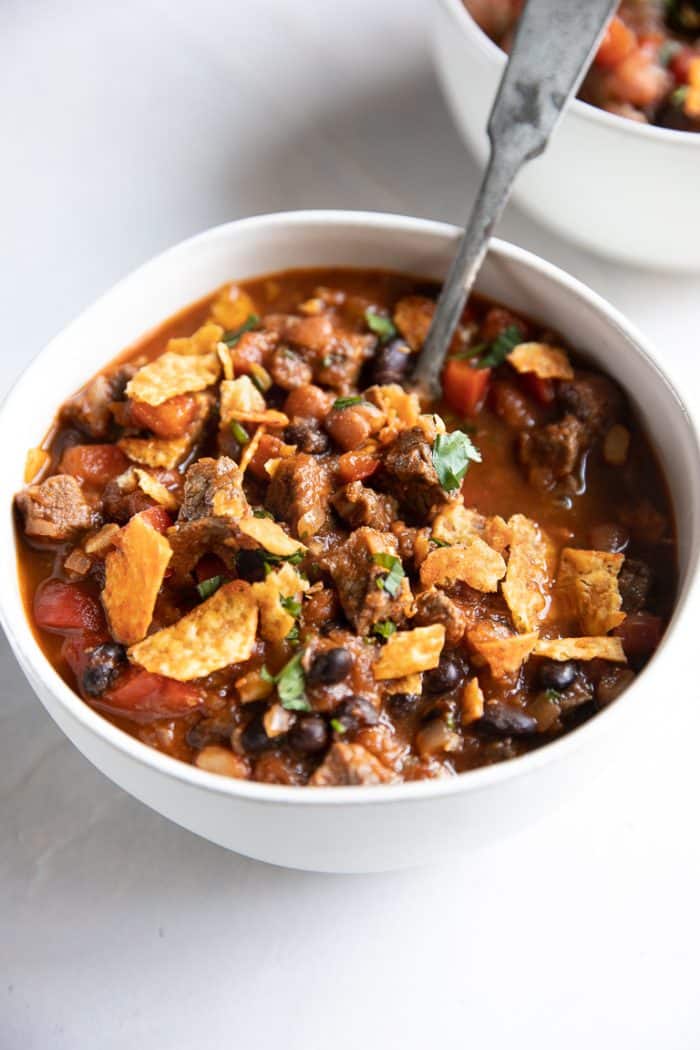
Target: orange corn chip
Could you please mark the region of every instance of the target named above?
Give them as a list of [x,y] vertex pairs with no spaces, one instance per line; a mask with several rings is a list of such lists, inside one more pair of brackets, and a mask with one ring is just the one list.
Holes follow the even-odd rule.
[[262,395],[247,375],[243,375],[233,380],[226,380],[220,384],[220,406],[221,422],[225,427],[234,421],[267,424],[274,426],[285,426],[289,421],[287,416],[283,413],[273,409],[268,409]]
[[230,349],[225,343],[219,343],[216,349],[217,355],[221,364],[224,378],[225,381],[231,381],[234,377],[234,371],[233,362]]
[[139,514],[132,518],[115,539],[115,548],[108,553],[105,560],[105,584],[102,594],[102,600],[113,637],[122,644],[130,645],[143,639],[151,623],[157,597],[172,555],[170,543]]
[[546,344],[534,342],[518,344],[507,357],[508,362],[520,373],[532,373],[542,379],[555,379],[570,380],[574,378],[574,371],[564,350]]
[[223,287],[217,294],[211,306],[211,312],[214,319],[226,329],[236,329],[241,327],[255,311],[253,301],[247,293],[234,284],[230,284]]
[[475,509],[465,507],[463,503],[459,502],[449,505],[434,518],[431,535],[439,541],[449,544],[468,544],[474,537],[479,537],[500,554],[504,553],[510,542],[510,531],[505,521],[500,516],[486,517]]
[[240,458],[239,470],[242,477],[256,454],[256,453],[261,440],[266,431],[265,425],[258,427],[254,435],[247,443]]
[[479,537],[475,537],[466,545],[457,545],[441,548],[431,551],[422,563],[420,569],[420,579],[425,586],[448,586],[458,581],[464,582],[475,589],[484,592],[496,592],[499,580],[506,574],[506,565],[501,555],[490,547]]
[[518,514],[509,518],[510,550],[506,578],[502,586],[502,591],[517,630],[521,632],[529,632],[537,629],[538,622],[547,611],[549,578],[548,563],[549,546],[539,527],[527,517]]
[[117,444],[129,459],[137,463],[153,468],[173,469],[186,457],[201,434],[211,407],[211,397],[200,393],[195,395],[198,403],[197,415],[186,434],[180,437],[171,439],[147,438],[122,438]]
[[250,584],[237,580],[221,586],[215,594],[170,627],[160,630],[129,649],[129,659],[149,671],[180,681],[188,681],[205,676],[232,664],[242,662],[250,657],[254,649],[258,618],[257,605]]
[[626,658],[621,640],[616,637],[579,637],[581,638],[543,639],[538,641],[533,650],[534,655],[540,656],[559,661],[603,659],[608,661],[626,663]]
[[29,484],[37,479],[50,461],[50,454],[45,450],[41,448],[31,448],[27,454],[25,463],[24,478],[25,484]]
[[375,680],[381,680],[398,678],[437,667],[445,639],[445,628],[441,625],[435,624],[427,627],[420,627],[405,631],[399,631],[392,635],[382,649],[373,669]]
[[621,611],[622,601],[618,586],[618,577],[624,561],[624,555],[601,551],[566,548],[562,551],[556,592],[587,636],[602,636],[621,624],[626,614]]
[[283,557],[287,557],[307,549],[303,544],[289,536],[279,524],[267,517],[258,518],[250,517],[239,522],[238,527],[240,531],[258,543],[271,554]]
[[112,546],[121,529],[116,523],[109,523],[101,528],[98,532],[88,537],[84,542],[83,546],[86,553],[91,554],[100,553]]
[[514,635],[500,635],[493,624],[484,621],[468,631],[468,640],[481,662],[488,665],[494,678],[506,678],[518,671],[522,664],[527,660],[537,641],[536,632]]
[[166,348],[168,352],[186,356],[193,356],[217,353],[220,342],[224,333],[220,325],[209,323],[201,327],[190,337],[170,339]]
[[260,670],[250,671],[250,672],[235,680],[235,684],[239,698],[242,703],[246,703],[253,702],[265,699],[270,696],[273,690],[273,683],[262,678]]
[[135,468],[134,473],[137,479],[139,486],[143,492],[157,503],[169,510],[177,510],[179,506],[178,501],[173,493],[168,490],[164,485],[146,471],[140,468]]
[[474,677],[467,682],[462,691],[461,704],[461,720],[463,725],[468,725],[482,717],[484,710],[484,696],[478,678]]
[[171,352],[165,352],[153,361],[142,367],[130,381],[126,389],[127,396],[135,400],[153,406],[157,406],[179,395],[205,390],[216,382],[220,374],[221,366],[216,353],[188,356]]
[[302,579],[292,565],[285,564],[279,569],[269,573],[264,581],[252,583],[252,590],[259,609],[260,617],[260,634],[266,641],[279,642],[285,639],[294,626],[296,620],[282,605],[282,598],[293,598],[300,599],[302,593],[308,589],[308,582]]

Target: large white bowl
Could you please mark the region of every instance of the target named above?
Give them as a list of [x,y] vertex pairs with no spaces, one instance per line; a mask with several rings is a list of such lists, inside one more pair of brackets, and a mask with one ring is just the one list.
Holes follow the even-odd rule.
[[392,869],[430,861],[450,851],[475,848],[524,826],[588,783],[608,753],[625,751],[664,691],[665,668],[677,669],[694,644],[689,637],[689,589],[696,572],[700,546],[700,457],[695,433],[681,401],[659,369],[648,347],[622,316],[586,287],[537,257],[503,242],[494,242],[479,279],[478,289],[563,331],[629,392],[659,451],[678,515],[682,585],[676,614],[659,652],[636,682],[619,701],[572,734],[527,756],[454,778],[393,786],[308,789],[243,782],[210,774],[155,752],[108,723],[67,687],[37,646],[23,609],[18,585],[11,508],[13,493],[21,487],[25,450],[40,442],[59,404],[119,351],[169,315],[226,281],[299,266],[389,267],[432,278],[442,278],[457,244],[458,228],[400,216],[343,212],[300,212],[247,219],[210,230],[162,254],[117,285],[48,345],[12,390],[0,413],[0,446],[6,452],[0,484],[0,619],[20,664],[47,710],[85,756],[121,787],[177,823],[232,850],[276,864],[319,871],[362,872]]
[[[700,134],[674,131],[637,123],[608,113],[577,100],[568,109],[545,154],[526,167],[517,180],[514,199],[539,220],[563,236],[597,252],[644,267],[700,270]],[[483,165],[488,155],[487,121],[507,56],[481,30],[459,0],[439,0],[435,3],[434,50],[437,72],[457,125]]]

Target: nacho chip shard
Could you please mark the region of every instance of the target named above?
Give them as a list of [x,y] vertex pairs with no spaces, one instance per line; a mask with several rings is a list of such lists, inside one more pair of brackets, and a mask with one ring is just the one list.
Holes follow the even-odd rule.
[[131,645],[144,638],[151,623],[156,602],[172,553],[169,542],[140,515],[135,515],[113,540],[115,546],[107,555],[105,561],[105,584],[102,594],[102,600],[113,637],[122,644]]
[[27,454],[25,462],[24,479],[25,484],[29,484],[36,480],[49,463],[51,458],[50,454],[42,448],[37,447],[29,450]]
[[427,627],[420,627],[405,631],[399,631],[391,636],[381,650],[379,657],[374,664],[373,671],[376,680],[397,679],[419,672],[432,669],[438,665],[445,639],[445,628],[441,625],[435,624]]
[[127,385],[126,394],[133,400],[153,406],[157,406],[179,395],[205,390],[217,381],[221,368],[220,362],[216,353],[197,355],[184,355],[167,351],[140,369]]
[[518,514],[511,517],[508,522],[510,537],[510,553],[505,581],[502,586],[502,592],[511,613],[514,625],[519,632],[526,633],[537,630],[538,623],[547,611],[549,603],[549,576],[548,559],[550,555],[550,546],[538,525],[526,517]]
[[129,660],[147,670],[183,682],[203,677],[225,667],[247,660],[252,654],[255,644],[258,616],[257,604],[250,585],[244,581],[237,580],[223,585],[215,594],[174,624],[151,635],[128,650]]
[[434,518],[431,535],[440,542],[452,545],[469,543],[473,538],[480,538],[502,556],[510,544],[510,531],[505,521],[500,516],[486,517],[474,508],[467,508],[460,501],[449,505]]
[[215,320],[229,330],[240,328],[255,311],[254,303],[248,294],[234,283],[225,286],[218,292],[211,305],[211,313]]
[[207,323],[196,330],[191,337],[174,338],[169,340],[166,348],[168,352],[188,356],[216,353],[224,332],[222,326],[212,323]]
[[484,696],[478,678],[472,676],[463,687],[461,699],[461,721],[463,725],[468,725],[482,717],[484,710]]
[[530,373],[542,379],[551,379],[572,380],[574,376],[574,371],[564,350],[543,343],[530,342],[518,344],[507,357],[508,363],[520,373]]
[[176,511],[179,506],[178,500],[173,493],[168,490],[165,486],[154,477],[142,468],[135,468],[134,473],[141,491],[167,510]]
[[197,415],[185,435],[172,439],[154,438],[133,438],[129,437],[121,438],[117,444],[129,459],[136,463],[152,468],[173,469],[185,459],[200,435],[211,408],[211,400],[208,395],[200,393],[195,395],[197,402]]
[[307,549],[302,543],[289,536],[279,524],[267,517],[257,518],[253,516],[241,520],[238,524],[239,531],[252,539],[271,554],[281,557],[288,557]]
[[506,565],[501,555],[490,547],[480,537],[474,537],[468,544],[445,547],[431,551],[422,563],[420,569],[420,579],[425,586],[449,586],[457,582],[464,582],[474,589],[487,593],[495,592],[498,588],[498,583],[506,575]]
[[290,633],[295,623],[295,617],[284,608],[281,601],[286,598],[292,598],[299,601],[304,591],[308,589],[309,583],[302,579],[292,565],[285,564],[278,569],[269,573],[264,581],[252,583],[252,589],[260,614],[260,633],[264,640],[271,642],[281,642]]
[[605,636],[603,637],[589,637],[550,639],[542,639],[538,641],[533,650],[534,655],[558,661],[604,659],[612,662],[627,663],[621,638]]
[[498,679],[507,678],[516,673],[529,657],[535,646],[538,637],[536,632],[524,634],[501,634],[493,624],[484,621],[468,631],[468,641],[476,656],[475,663],[487,664],[493,676]]
[[248,375],[243,375],[233,380],[224,380],[220,385],[220,416],[222,426],[228,426],[233,422],[246,422],[264,424],[275,426],[285,426],[289,421],[285,413],[272,409],[268,409],[264,398]]
[[557,595],[564,607],[564,611],[574,617],[580,628],[588,637],[605,635],[623,622],[625,614],[622,610],[622,598],[619,591],[618,578],[624,559],[624,555],[601,551],[570,548],[564,548],[561,555],[557,585]]

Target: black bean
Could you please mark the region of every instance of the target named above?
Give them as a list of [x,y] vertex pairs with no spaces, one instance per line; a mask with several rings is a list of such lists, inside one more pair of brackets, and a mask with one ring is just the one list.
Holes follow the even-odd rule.
[[387,703],[393,715],[400,717],[407,715],[415,711],[419,704],[421,699],[420,694],[404,693],[397,693],[389,695]]
[[395,339],[385,345],[380,347],[376,353],[372,363],[372,382],[382,385],[394,383],[401,384],[408,373],[412,360],[412,356],[404,340],[400,339]]
[[237,573],[240,578],[249,582],[256,582],[263,581],[266,575],[265,568],[265,561],[260,551],[254,550],[243,549],[237,552],[236,561],[236,565]]
[[376,710],[369,700],[361,696],[353,695],[343,701],[334,712],[333,719],[341,724],[345,731],[350,733],[355,732],[361,727],[376,725],[379,719]]
[[461,661],[454,655],[445,654],[441,659],[438,667],[425,673],[423,681],[424,691],[430,694],[436,694],[448,692],[457,687],[464,675],[464,669]]
[[338,647],[319,653],[314,659],[307,676],[307,682],[312,685],[330,685],[338,683],[345,679],[352,669],[353,661],[351,653],[346,648]]
[[317,715],[301,715],[288,734],[288,742],[293,749],[303,754],[312,754],[324,750],[329,740],[329,732],[328,727],[324,719]]
[[247,752],[254,753],[263,751],[273,743],[265,731],[262,714],[257,714],[253,718],[244,731],[241,737],[241,742],[244,748]]
[[574,681],[578,672],[577,664],[573,661],[558,661],[545,659],[541,663],[537,672],[538,684],[544,689],[551,689],[561,692],[568,688]]
[[537,721],[533,716],[518,708],[498,701],[488,701],[485,706],[483,715],[479,722],[479,725],[500,734],[512,736],[529,735],[537,731]]
[[320,454],[326,452],[330,446],[330,439],[315,423],[309,420],[301,420],[289,424],[284,431],[284,439],[286,443],[296,445],[299,452],[311,454]]
[[113,682],[126,660],[126,654],[123,646],[115,643],[105,643],[92,650],[88,655],[88,659],[82,677],[82,688],[87,695],[95,697],[101,695]]

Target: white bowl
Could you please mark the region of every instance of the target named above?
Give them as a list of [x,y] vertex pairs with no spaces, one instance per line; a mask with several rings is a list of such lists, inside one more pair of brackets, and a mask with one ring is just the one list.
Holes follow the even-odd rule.
[[[700,134],[674,131],[637,123],[578,101],[572,102],[544,155],[528,165],[518,178],[513,198],[536,218],[565,237],[595,251],[639,266],[700,270]],[[482,31],[459,0],[440,0],[435,4],[434,51],[437,71],[457,126],[483,165],[488,155],[487,121],[507,56]]]
[[521,828],[588,783],[607,753],[630,748],[630,738],[663,693],[665,668],[674,668],[690,645],[688,598],[700,551],[700,458],[695,432],[682,404],[640,336],[602,299],[556,268],[519,248],[495,241],[478,280],[479,290],[566,333],[573,343],[587,349],[592,360],[615,377],[630,394],[660,454],[678,516],[682,586],[676,613],[657,656],[620,700],[575,732],[529,755],[453,778],[389,786],[312,789],[275,786],[218,777],[158,753],[111,725],[70,690],[43,655],[27,622],[18,587],[11,507],[13,493],[21,487],[25,450],[41,441],[60,403],[126,346],[174,312],[226,281],[294,267],[343,266],[392,268],[431,278],[442,278],[457,244],[458,228],[400,216],[343,212],[300,212],[241,220],[206,232],[171,249],[123,280],[48,345],[13,388],[0,413],[0,446],[6,450],[0,486],[0,579],[0,619],[20,664],[47,710],[86,757],[121,787],[177,823],[232,850],[275,864],[318,871],[369,872],[426,863],[452,850],[472,849]]

